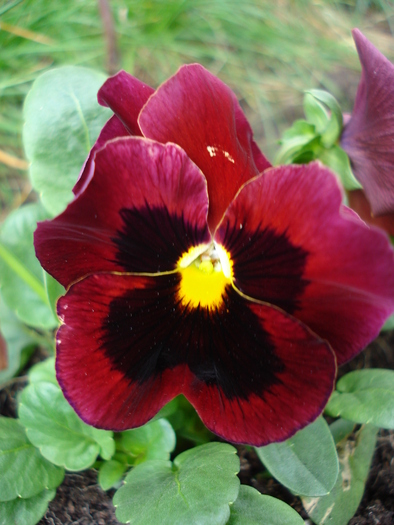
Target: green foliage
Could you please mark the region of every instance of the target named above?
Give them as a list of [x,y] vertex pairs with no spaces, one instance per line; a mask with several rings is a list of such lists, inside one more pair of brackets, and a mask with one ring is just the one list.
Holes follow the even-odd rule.
[[163,525],[183,525],[187,523],[208,523],[212,525],[225,525],[230,517],[230,505],[237,497],[239,489],[239,481],[236,475],[239,469],[239,461],[234,448],[227,444],[211,443],[196,447],[177,456],[174,461],[152,460],[137,465],[127,476],[124,484],[117,492],[114,497],[117,518],[122,522],[138,525],[150,525],[157,522]]
[[120,433],[117,437],[117,451],[127,454],[129,464],[136,465],[145,461],[157,459],[164,460],[168,460],[172,451],[174,450],[176,439],[175,434],[169,422],[164,419],[160,419],[149,423],[141,427]]
[[40,382],[30,385],[23,391],[20,398],[19,415],[21,422],[26,428],[29,439],[35,446],[39,447],[44,457],[51,461],[56,465],[63,466],[68,470],[76,471],[85,469],[94,464],[99,453],[103,459],[110,459],[114,453],[115,449],[112,432],[96,429],[84,423],[77,415],[65,399],[59,387],[52,383],[44,382]]
[[43,282],[43,271],[35,255],[33,243],[33,234],[38,221],[46,219],[48,215],[39,203],[23,206],[11,213],[2,226],[0,237],[0,283],[2,296],[8,307],[14,311],[19,318],[28,325],[43,329],[50,329],[55,327],[58,323],[51,310]]
[[18,498],[26,499],[37,495],[46,489],[52,489],[57,487],[63,481],[64,475],[64,470],[54,465],[45,459],[35,447],[28,440],[24,428],[20,425],[18,421],[10,418],[0,417],[0,501],[9,501]]
[[40,493],[29,498],[18,498],[5,502],[1,502],[0,507],[0,525],[34,525],[39,522],[46,512],[49,502],[55,497],[56,491],[54,490],[45,490]]
[[126,463],[112,459],[102,463],[99,468],[99,473],[98,480],[100,485],[103,490],[108,490],[118,484],[121,480],[128,467]]
[[53,385],[58,385],[56,378],[55,371],[55,358],[49,358],[31,367],[28,373],[30,383],[47,382],[55,384]]
[[381,369],[367,369],[363,370],[357,370],[343,376],[337,383],[337,390],[333,392],[328,404],[325,409],[327,414],[333,417],[341,417],[360,424],[369,423],[378,427],[390,429],[394,429],[394,371]]
[[93,70],[72,66],[68,66],[50,71],[37,78],[26,98],[24,109],[25,122],[23,139],[27,157],[31,163],[30,174],[34,189],[41,194],[42,202],[50,214],[55,215],[63,211],[73,196],[72,191],[85,160],[105,123],[111,115],[111,111],[98,105],[96,93],[105,80],[105,76]]
[[34,349],[35,345],[35,341],[21,321],[16,316],[6,305],[0,294],[0,329],[3,337],[6,343],[7,349],[8,364],[6,369],[0,371],[0,387],[8,380],[14,376],[24,365]]
[[323,418],[319,417],[316,421],[298,432],[291,438],[281,443],[274,443],[264,447],[256,448],[257,454],[272,475],[279,481],[293,492],[297,494],[313,496],[320,496],[329,493],[336,481],[338,473],[338,460],[334,442],[328,426]]
[[239,491],[238,497],[231,507],[230,514],[230,518],[227,525],[298,525],[302,525],[304,522],[297,512],[288,505],[282,501],[270,496],[260,494],[258,491],[251,487],[242,485]]
[[310,516],[317,525],[329,524],[334,525],[347,525],[357,509],[363,496],[366,481],[376,443],[377,428],[370,425],[364,426],[354,434],[350,434],[353,432],[354,424],[343,420],[338,420],[330,426],[337,445],[340,469],[338,479],[330,494],[319,498],[301,497],[304,507]]

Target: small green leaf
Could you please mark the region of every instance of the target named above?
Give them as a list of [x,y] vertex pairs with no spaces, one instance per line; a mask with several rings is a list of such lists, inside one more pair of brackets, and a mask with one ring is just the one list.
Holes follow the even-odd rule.
[[8,361],[6,370],[0,370],[0,387],[17,373],[27,361],[36,346],[34,339],[29,335],[26,328],[23,324],[16,316],[6,305],[0,294],[0,329],[7,346],[7,351]]
[[63,466],[67,469],[73,471],[83,470],[91,466],[99,454],[105,459],[109,459],[113,454],[115,450],[112,432],[96,429],[86,424],[79,418],[65,399],[60,389],[52,383],[40,382],[29,385],[23,392],[20,398],[19,416],[22,423],[27,428],[27,434],[31,442],[40,448],[42,455],[57,465]]
[[48,503],[56,496],[56,490],[45,490],[40,493],[28,499],[17,498],[6,502],[2,502],[0,506],[0,525],[36,525],[44,515],[48,507]]
[[324,106],[313,96],[309,93],[306,93],[304,97],[304,112],[308,122],[310,122],[315,128],[317,133],[322,133],[326,128],[328,124],[329,120],[329,115],[326,110]]
[[255,489],[249,486],[241,485],[238,497],[231,507],[230,514],[230,519],[226,525],[303,525],[304,521],[297,512],[284,502],[268,495],[263,495]]
[[149,423],[141,427],[120,433],[117,438],[118,442],[117,449],[123,452],[127,452],[133,464],[136,465],[145,461],[155,459],[168,460],[172,451],[174,450],[176,440],[175,433],[169,422],[164,419],[160,419]]
[[[376,443],[377,428],[368,425],[363,427],[357,432],[355,440],[345,438],[338,442],[338,451],[340,472],[336,483],[330,494],[317,498],[302,497],[303,506],[316,524],[346,525],[355,513],[362,498]],[[335,427],[337,421],[331,426]]]
[[394,429],[394,371],[381,369],[367,369],[354,371],[342,377],[338,382],[336,391],[334,391],[324,411],[333,417],[341,417],[360,424],[369,423],[378,427],[389,429]]
[[30,369],[28,373],[30,383],[47,382],[55,384],[53,385],[58,385],[56,378],[55,367],[55,358],[53,357],[38,363],[32,367]]
[[43,282],[43,273],[40,264],[35,255],[33,243],[33,233],[36,228],[37,221],[43,220],[48,217],[45,211],[39,204],[30,204],[21,207],[10,214],[2,226],[0,237],[0,283],[2,295],[8,307],[14,311],[19,318],[28,325],[42,329],[51,329],[57,326],[58,322],[51,310]]
[[345,189],[349,190],[361,189],[362,187],[360,183],[355,178],[351,169],[349,158],[344,150],[337,145],[333,145],[330,149],[323,149],[318,158],[337,175],[341,181]]
[[314,140],[317,136],[314,125],[311,124],[304,120],[296,120],[291,127],[284,132],[280,142],[281,144],[281,148],[275,160],[275,164],[284,164],[291,163],[295,157],[297,157],[304,148]]
[[29,498],[38,494],[46,489],[54,489],[62,483],[64,476],[64,470],[55,466],[45,459],[40,453],[28,440],[25,431],[18,421],[10,418],[0,417],[0,501],[7,501],[12,500],[18,497],[25,498]]
[[316,421],[298,432],[291,438],[281,443],[276,443],[260,448],[256,448],[257,454],[266,467],[275,478],[293,492],[297,494],[316,496],[328,494],[336,482],[338,471],[338,460],[334,442],[328,426],[323,418],[319,417]]
[[118,483],[119,483],[127,469],[128,469],[128,465],[120,462],[116,460],[110,460],[102,463],[99,469],[99,473],[98,480],[100,485],[102,489],[106,491],[113,487]]
[[341,109],[335,98],[328,92],[321,90],[314,89],[307,92],[306,93],[310,95],[327,106],[331,113],[331,116],[325,129],[321,131],[321,141],[325,147],[329,148],[337,142],[341,134],[343,125],[343,117]]
[[236,500],[239,489],[239,480],[236,475],[239,469],[239,460],[233,447],[227,444],[217,443],[211,443],[188,450],[177,456],[173,464],[169,461],[153,460],[139,464],[127,475],[124,485],[118,490],[114,497],[117,518],[122,522],[134,525],[150,525],[154,524],[167,525],[203,524],[216,525],[225,525],[230,517],[230,504]]
[[27,157],[31,163],[30,172],[33,188],[40,194],[45,207],[53,216],[61,213],[73,198],[72,189],[76,182],[82,167],[104,124],[111,116],[110,110],[99,105],[97,101],[97,91],[105,80],[105,76],[97,71],[75,66],[68,66],[48,71],[36,79],[26,98],[24,109],[25,122],[23,140]]
[[65,288],[55,279],[51,275],[44,271],[44,284],[46,291],[49,303],[55,318],[58,319],[57,315],[57,311],[56,307],[58,299],[65,294]]

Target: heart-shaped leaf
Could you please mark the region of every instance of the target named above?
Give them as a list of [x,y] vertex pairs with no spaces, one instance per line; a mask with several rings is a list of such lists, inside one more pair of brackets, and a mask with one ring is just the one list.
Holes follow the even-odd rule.
[[256,449],[258,456],[273,476],[294,493],[298,494],[315,496],[328,494],[336,482],[338,471],[338,460],[334,440],[327,424],[323,418],[319,417],[316,421],[298,432],[291,438],[281,443],[275,443]]
[[64,477],[64,470],[52,464],[41,455],[38,449],[31,444],[28,440],[24,429],[17,420],[0,416],[0,501],[8,501],[17,498],[29,498],[38,494],[47,489],[53,489],[60,485]]
[[110,110],[99,105],[97,101],[97,91],[105,80],[105,76],[99,72],[81,67],[67,66],[45,72],[35,81],[25,100],[24,113],[25,122],[23,140],[27,157],[31,163],[30,172],[33,187],[41,196],[43,204],[50,214],[56,215],[62,212],[73,197],[72,191],[84,163],[102,128],[111,115]]
[[169,461],[153,460],[139,464],[127,475],[125,483],[117,492],[114,497],[117,518],[122,522],[134,525],[150,525],[158,523],[162,525],[206,524],[213,525],[225,525],[230,517],[230,505],[237,497],[239,489],[239,481],[236,475],[239,469],[239,460],[233,447],[227,444],[217,443],[211,443],[188,450],[177,456],[173,464]]
[[297,512],[284,502],[268,495],[263,495],[253,488],[245,485],[241,485],[238,497],[231,507],[230,519],[227,523],[227,525],[298,525],[303,525],[304,521]]
[[108,490],[117,484],[122,479],[123,475],[126,471],[129,468],[127,464],[112,459],[104,462],[100,466],[98,480],[100,485],[103,490]]
[[0,504],[0,525],[36,525],[44,515],[48,507],[48,503],[55,497],[56,490],[45,490],[35,496],[26,499],[22,498],[17,498]]
[[30,383],[47,382],[52,383],[58,386],[56,378],[55,369],[55,358],[53,357],[40,362],[35,365],[31,367],[28,373]]
[[86,469],[93,464],[99,454],[105,459],[110,459],[114,452],[115,448],[112,432],[96,429],[84,423],[77,415],[65,399],[60,389],[54,384],[46,382],[39,382],[30,385],[23,391],[20,398],[19,415],[22,424],[26,427],[28,436],[31,442],[40,449],[43,455],[56,465],[63,466],[67,469],[74,471]]

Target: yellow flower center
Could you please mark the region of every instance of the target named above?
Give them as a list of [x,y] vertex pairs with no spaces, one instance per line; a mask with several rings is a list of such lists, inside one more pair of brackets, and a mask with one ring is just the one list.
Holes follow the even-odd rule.
[[205,308],[212,309],[219,307],[222,303],[226,285],[231,284],[232,272],[232,262],[227,251],[221,246],[213,244],[209,246],[194,247],[182,256],[178,263],[178,267],[180,271],[181,275],[180,289],[178,295],[183,305],[196,308],[200,306]]

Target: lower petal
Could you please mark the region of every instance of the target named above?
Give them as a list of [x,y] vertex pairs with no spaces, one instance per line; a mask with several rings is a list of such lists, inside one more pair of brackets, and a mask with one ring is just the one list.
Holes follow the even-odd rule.
[[228,285],[221,304],[213,308],[189,307],[180,296],[180,274],[175,274],[152,277],[103,274],[89,277],[72,286],[59,303],[58,313],[64,324],[58,332],[57,351],[57,376],[66,397],[83,420],[95,426],[119,431],[144,424],[155,415],[162,406],[176,395],[183,393],[195,407],[206,427],[231,442],[242,442],[260,446],[270,442],[284,440],[315,419],[322,411],[332,391],[336,368],[335,358],[328,344],[317,337],[297,321],[278,309],[248,302]]

